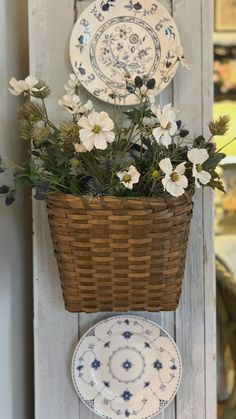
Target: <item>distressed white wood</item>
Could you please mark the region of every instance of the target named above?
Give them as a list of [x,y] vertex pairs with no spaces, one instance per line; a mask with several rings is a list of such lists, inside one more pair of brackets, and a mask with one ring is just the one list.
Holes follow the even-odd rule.
[[[166,329],[176,340],[182,354],[184,371],[184,379],[176,400],[157,418],[166,419],[216,419],[215,332],[214,318],[215,312],[214,257],[213,253],[212,202],[211,192],[198,192],[195,199],[195,214],[192,226],[184,288],[180,307],[176,313],[135,313],[154,320]],[[89,411],[78,399],[72,387],[70,376],[70,361],[73,348],[78,338],[94,323],[116,313],[82,314],[69,314],[64,311],[57,268],[52,249],[44,204],[35,203],[34,208],[34,242],[35,358],[36,410],[35,419],[75,419],[95,419],[96,415]],[[173,11],[174,17],[179,28],[187,56],[194,62],[191,73],[180,69],[174,83],[162,95],[160,101],[165,104],[173,99],[175,106],[181,108],[181,117],[194,134],[202,130],[210,118],[212,99],[212,37],[211,33],[212,7],[212,0],[164,0],[160,2],[170,11]],[[59,112],[55,107],[57,98],[63,94],[63,86],[71,68],[69,62],[69,39],[74,20],[91,1],[87,0],[65,0],[59,4],[57,0],[29,0],[30,52],[30,61],[31,73],[43,78],[52,86],[53,92],[49,105],[54,118],[58,119]],[[96,100],[96,107],[112,110],[110,106]],[[81,94],[87,98],[87,93],[82,89]]]
[[[214,242],[214,208],[213,191],[206,189],[203,194],[203,210],[204,216],[203,220],[204,238],[204,262],[205,308],[205,363],[206,417],[210,419],[215,419],[217,416],[217,396],[216,391],[212,392],[212,387],[215,391],[217,381],[216,354],[216,302],[215,259],[214,255],[215,251]],[[212,69],[213,63],[209,57],[213,57],[213,43],[209,42],[212,38],[213,28],[213,20],[209,17],[213,15],[214,4],[214,0],[208,0],[208,2],[202,1],[202,26],[203,48],[202,61],[203,69],[202,98],[203,96],[202,107],[203,105],[202,114],[203,132],[208,134],[208,124],[212,117],[212,109],[210,105],[213,101]],[[204,44],[204,40],[208,41],[208,44]]]
[[[10,207],[6,207],[2,195],[0,199],[0,333],[1,338],[0,354],[0,418],[7,419],[32,419],[33,415],[33,350],[32,327],[32,272],[31,243],[32,239],[31,224],[31,203],[27,194],[19,193],[15,204]],[[12,76],[23,79],[28,71],[27,6],[27,0],[0,0],[0,31],[1,35],[0,50],[0,128],[0,154],[7,162],[12,161],[22,164],[26,156],[25,142],[18,140],[18,125],[16,119],[16,114],[22,98],[10,96],[8,89],[8,82]],[[0,186],[7,181],[2,173],[0,177]]]
[[[35,353],[35,419],[54,419],[79,418],[79,403],[78,398],[74,392],[71,380],[70,365],[73,350],[78,338],[78,316],[69,314],[64,310],[57,267],[53,253],[46,212],[44,203],[33,202],[34,253],[34,331]],[[74,6],[73,1],[65,0],[59,4],[55,1],[29,0],[30,70],[31,74],[35,74],[39,79],[43,78],[48,81],[52,89],[52,95],[49,103],[51,115],[57,119],[57,99],[63,95],[63,87],[70,69],[68,49],[70,34],[74,18]]]
[[[205,380],[204,319],[204,308],[203,243],[203,222],[202,191],[196,193],[195,201],[194,218],[192,224],[188,252],[188,259],[186,267],[186,272],[180,308],[176,313],[176,340],[182,356],[183,364],[183,380],[177,398],[177,417],[190,418],[205,418]],[[186,55],[194,63],[191,72],[180,70],[174,82],[174,105],[181,110],[181,115],[192,133],[199,133],[202,127],[202,36],[201,28],[202,10],[202,1],[174,0],[173,14],[177,25],[180,29]]]
[[[216,349],[215,318],[215,282],[214,263],[212,194],[208,191],[196,193],[194,219],[192,224],[184,287],[180,308],[176,313],[176,340],[182,354],[184,371],[183,382],[177,397],[177,403],[176,418],[205,418],[213,419],[217,418],[216,407],[216,392],[215,353]],[[175,105],[181,109],[184,120],[193,134],[206,133],[205,127],[211,118],[211,111],[213,99],[212,64],[213,32],[212,28],[213,4],[211,0],[206,2],[202,0],[195,1],[183,0],[173,0],[173,12],[175,21],[180,29],[186,55],[193,63],[193,67],[190,73],[179,72],[174,84],[174,91]]]

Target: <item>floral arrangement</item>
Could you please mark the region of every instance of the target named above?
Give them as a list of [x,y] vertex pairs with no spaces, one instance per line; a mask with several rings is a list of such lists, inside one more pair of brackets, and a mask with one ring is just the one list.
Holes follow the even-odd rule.
[[[162,107],[156,104],[158,90],[155,79],[142,78],[138,75],[133,81],[127,73],[126,84],[128,93],[136,96],[139,100],[139,105],[124,111],[120,108],[115,108],[116,115],[113,117],[106,112],[96,112],[91,101],[82,104],[78,91],[79,84],[76,74],[71,74],[65,87],[66,95],[59,101],[59,105],[67,112],[68,116],[58,127],[50,120],[45,102],[50,93],[50,89],[46,83],[31,76],[19,81],[14,78],[10,80],[10,92],[14,95],[23,94],[26,99],[19,109],[18,115],[20,130],[20,138],[31,143],[30,157],[21,168],[12,165],[14,184],[10,186],[2,184],[0,191],[9,206],[14,200],[17,189],[28,185],[35,190],[35,199],[43,199],[50,193],[61,192],[66,194],[100,196],[106,195],[135,197],[140,196],[153,197],[168,193],[175,197],[183,195],[188,188],[206,186],[223,190],[223,186],[215,168],[225,156],[214,144],[214,135],[224,135],[228,129],[229,119],[226,115],[209,123],[209,137],[198,136],[190,140],[189,132],[178,118],[178,112],[170,103]],[[7,164],[0,159],[0,173],[7,173]],[[177,58],[186,68],[187,64],[181,49]]]

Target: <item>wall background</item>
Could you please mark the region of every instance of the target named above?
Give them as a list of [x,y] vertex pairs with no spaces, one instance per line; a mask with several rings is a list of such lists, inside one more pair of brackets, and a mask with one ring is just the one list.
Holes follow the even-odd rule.
[[[32,333],[32,261],[31,242],[32,238],[31,229],[31,202],[29,196],[19,195],[16,205],[6,208],[0,197],[0,343],[0,419],[33,419],[33,378]],[[18,99],[10,95],[7,88],[9,79],[13,76],[24,79],[28,72],[27,0],[0,0],[0,120],[0,155],[9,160],[20,163],[25,155],[25,145],[17,139],[17,133],[16,114],[19,103]],[[0,185],[4,179],[0,178]]]

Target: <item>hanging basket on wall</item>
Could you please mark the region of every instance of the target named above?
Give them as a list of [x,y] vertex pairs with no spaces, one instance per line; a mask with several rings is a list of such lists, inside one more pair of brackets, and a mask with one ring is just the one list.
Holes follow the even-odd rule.
[[193,206],[192,199],[194,190],[189,190],[179,198],[175,198],[168,195],[156,198],[139,198],[113,197],[107,196],[102,198],[80,197],[59,193],[48,196],[48,208],[49,220],[54,247],[60,273],[62,287],[66,310],[73,312],[126,311],[132,310],[151,311],[171,311],[177,308],[180,297],[185,266],[186,251]]

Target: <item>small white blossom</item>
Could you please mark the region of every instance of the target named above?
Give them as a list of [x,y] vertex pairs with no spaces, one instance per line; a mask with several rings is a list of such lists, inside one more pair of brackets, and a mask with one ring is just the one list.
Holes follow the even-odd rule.
[[147,99],[151,104],[155,104],[156,98],[159,93],[159,90],[157,89],[148,89],[146,85],[143,85],[141,88],[137,89],[136,95],[137,93],[138,97],[143,98],[143,97]]
[[128,168],[128,170],[127,171],[119,172],[117,174],[121,182],[125,187],[129,189],[133,189],[133,185],[138,183],[140,178],[140,174],[136,168],[132,165]]
[[177,197],[183,195],[188,185],[188,180],[186,176],[184,175],[185,171],[185,166],[186,162],[184,162],[180,164],[174,169],[172,165],[171,160],[168,158],[164,158],[166,159],[161,160],[159,164],[160,168],[165,175],[166,176],[162,179],[162,183],[163,185],[165,190],[173,196]]
[[147,89],[146,85],[143,85],[143,86],[139,88],[139,89],[141,96],[145,96],[144,97],[146,96],[148,92],[148,87]]
[[71,73],[69,76],[67,83],[67,84],[64,86],[67,93],[67,95],[71,96],[75,95],[76,91],[76,86],[77,88],[79,83],[77,77],[74,73]]
[[93,109],[93,105],[91,101],[90,100],[88,101],[84,104],[81,103],[80,98],[79,96],[75,95],[72,96],[68,95],[64,95],[63,98],[58,101],[58,103],[64,110],[68,111],[72,114],[83,114]]
[[185,59],[184,55],[183,46],[179,45],[178,45],[174,43],[171,48],[171,51],[174,56],[178,59],[182,66],[189,70],[191,69],[191,63],[186,59]]
[[81,143],[77,143],[73,146],[75,147],[75,151],[78,153],[83,153],[87,152],[87,150],[83,144]]
[[159,105],[157,106],[153,105],[151,109],[156,115],[160,126],[155,128],[154,127],[153,134],[157,142],[162,144],[166,146],[167,148],[171,143],[171,136],[172,136],[176,133],[178,128],[176,122],[176,113],[174,109],[172,108],[172,104],[170,103],[162,107]]
[[189,161],[193,163],[193,175],[195,179],[195,184],[197,188],[201,187],[201,184],[206,185],[210,182],[211,178],[211,177],[210,173],[204,170],[202,164],[209,159],[209,155],[206,149],[202,149],[194,148],[188,152],[188,157]]
[[30,75],[24,80],[19,80],[18,82],[14,76],[9,82],[11,88],[9,88],[10,93],[14,95],[15,96],[17,96],[23,93],[25,94],[30,93],[39,92],[45,89],[44,85],[43,87],[39,89],[35,87],[39,82],[36,78]]
[[95,148],[103,150],[107,148],[108,143],[112,143],[115,139],[115,135],[113,131],[114,127],[114,123],[107,113],[103,111],[99,113],[97,112],[91,112],[87,117],[83,116],[78,122],[78,124],[81,128],[80,133],[80,139],[83,144],[88,151],[91,151],[95,146]]

